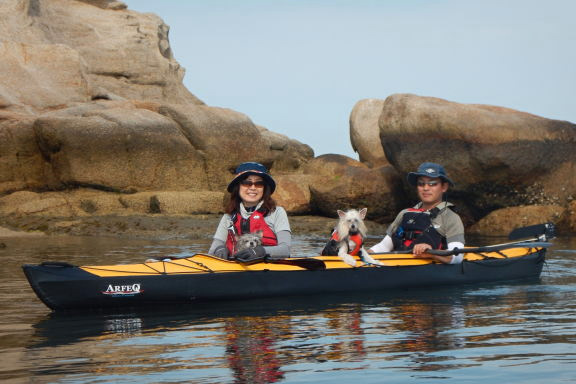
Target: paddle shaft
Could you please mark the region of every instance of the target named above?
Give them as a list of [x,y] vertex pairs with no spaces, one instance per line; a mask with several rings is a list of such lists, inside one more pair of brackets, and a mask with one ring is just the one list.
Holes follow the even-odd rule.
[[487,246],[471,248],[465,248],[461,249],[457,248],[450,250],[427,250],[427,253],[434,255],[442,256],[446,256],[455,255],[462,253],[477,253],[496,252],[496,251],[514,248],[543,248],[550,247],[552,244],[548,242],[520,242]]

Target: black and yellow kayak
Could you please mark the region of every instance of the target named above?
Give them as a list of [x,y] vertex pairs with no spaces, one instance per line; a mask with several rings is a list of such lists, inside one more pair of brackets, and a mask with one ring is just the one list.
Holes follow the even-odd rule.
[[529,241],[451,251],[433,251],[445,254],[452,252],[464,253],[465,257],[463,263],[453,265],[436,263],[428,259],[416,259],[410,254],[389,253],[371,255],[383,265],[366,264],[358,259],[355,267],[346,264],[338,256],[322,256],[262,261],[248,265],[221,259],[205,254],[196,254],[190,257],[123,265],[75,266],[66,263],[48,262],[37,265],[24,265],[23,269],[31,286],[39,298],[52,310],[117,307],[152,307],[160,305],[185,304],[221,300],[233,300],[266,297],[366,291],[379,291],[415,287],[481,283],[538,277],[542,271],[547,247],[551,245],[542,236]]

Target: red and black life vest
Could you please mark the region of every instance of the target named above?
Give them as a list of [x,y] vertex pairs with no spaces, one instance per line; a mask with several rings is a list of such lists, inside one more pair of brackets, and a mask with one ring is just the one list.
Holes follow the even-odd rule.
[[411,250],[416,244],[425,243],[431,245],[433,249],[441,249],[446,248],[446,238],[439,233],[434,227],[431,220],[436,217],[440,211],[437,207],[427,211],[421,209],[409,208],[403,215],[400,225],[392,236],[393,243],[396,250]]
[[262,246],[276,246],[278,243],[276,235],[265,221],[264,217],[268,214],[266,209],[260,209],[253,212],[248,219],[244,219],[240,214],[234,213],[231,218],[233,225],[228,228],[228,234],[226,242],[226,246],[232,256],[236,251],[236,236],[248,233],[253,233],[258,231],[262,231]]
[[[349,241],[352,241],[355,245],[354,249],[350,250],[350,248],[347,253],[353,256],[355,256],[359,254],[359,252],[363,245],[363,240],[362,236],[359,233],[355,234],[350,234],[345,244],[349,247]],[[333,240],[337,243],[340,241],[337,230],[336,232],[335,230],[332,235],[331,240]]]
[[[321,253],[321,255],[326,256],[334,256],[338,255],[340,239],[337,232],[334,228],[330,240],[326,244]],[[359,254],[362,248],[364,239],[362,237],[359,233],[355,234],[350,234],[347,239],[346,244],[349,248],[349,240],[354,242],[355,246],[352,250],[348,249],[347,253],[354,256]]]

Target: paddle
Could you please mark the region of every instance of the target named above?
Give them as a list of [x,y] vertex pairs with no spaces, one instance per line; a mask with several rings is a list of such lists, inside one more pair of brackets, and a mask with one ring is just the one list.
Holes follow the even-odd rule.
[[555,237],[555,225],[552,223],[543,223],[545,224],[540,224],[517,228],[512,231],[508,236],[509,240],[517,240],[521,239],[532,238],[535,240],[539,240],[544,241]]
[[292,259],[289,258],[285,259],[272,259],[264,262],[266,263],[275,264],[280,264],[291,265],[306,269],[307,270],[315,271],[320,270],[325,270],[326,266],[324,262],[320,260],[312,258],[296,258]]
[[[555,225],[552,223],[543,223],[545,224],[540,224],[517,228],[510,232],[508,238],[511,240],[526,239],[519,242],[512,242],[487,246],[472,248],[467,248],[448,250],[428,250],[427,253],[443,256],[454,255],[461,253],[469,253],[490,252],[519,247],[548,247],[552,244],[545,241],[555,237]],[[385,254],[404,254],[411,251],[402,250],[404,251],[393,251]]]
[[266,257],[261,257],[248,260],[241,260],[239,259],[231,260],[243,265],[250,265],[262,263],[267,264],[279,264],[296,266],[304,269],[313,271],[326,269],[325,263],[321,260],[316,259],[312,258],[293,258],[273,259],[268,255],[264,256]]
[[521,242],[513,242],[488,246],[461,249],[455,248],[451,250],[429,250],[426,252],[435,255],[445,256],[454,255],[462,253],[477,253],[492,252],[507,249],[521,247],[549,247],[553,244],[545,241],[555,237],[555,225],[552,223],[544,223],[540,224],[522,227],[517,228],[510,232],[508,238],[511,240],[526,239]]
[[442,256],[456,255],[462,253],[482,253],[493,252],[507,249],[516,248],[543,248],[550,247],[553,243],[545,242],[529,241],[531,242],[520,242],[479,247],[471,248],[455,248],[451,250],[427,250],[426,252],[430,254]]

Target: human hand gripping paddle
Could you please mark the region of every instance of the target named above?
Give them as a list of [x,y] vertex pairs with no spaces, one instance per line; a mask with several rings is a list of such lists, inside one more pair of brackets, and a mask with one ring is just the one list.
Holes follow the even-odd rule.
[[[456,248],[451,250],[436,250],[428,249],[427,253],[440,256],[447,256],[456,255],[462,253],[486,253],[515,248],[544,248],[553,245],[548,240],[555,237],[555,227],[553,223],[541,224],[523,227],[514,229],[507,237],[511,240],[521,240],[512,242],[487,246],[460,249]],[[273,263],[293,265],[310,270],[324,270],[326,267],[324,261],[313,258],[287,258],[289,259],[270,260],[266,260],[267,263]],[[394,251],[389,254],[399,254],[398,260],[403,259],[412,258],[415,256],[406,254],[406,251]],[[387,257],[384,261],[390,261],[394,259]]]
[[553,244],[546,241],[555,237],[555,227],[553,223],[546,223],[518,228],[514,229],[507,237],[511,240],[523,239],[522,241],[512,242],[487,246],[471,248],[462,248],[464,249],[455,248],[451,250],[428,250],[427,253],[440,256],[445,256],[456,255],[462,253],[480,253],[493,252],[507,249],[527,247],[542,248],[549,247]]

